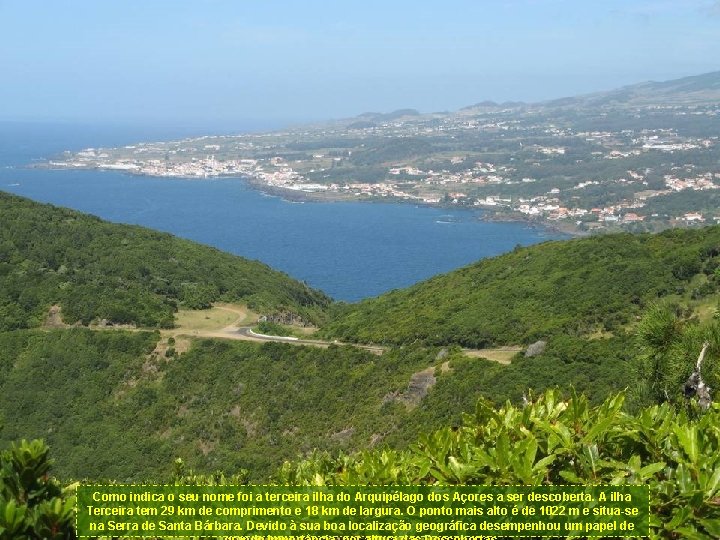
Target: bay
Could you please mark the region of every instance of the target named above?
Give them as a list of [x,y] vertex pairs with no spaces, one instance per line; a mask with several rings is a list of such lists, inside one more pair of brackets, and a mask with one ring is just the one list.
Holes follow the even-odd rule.
[[407,286],[437,274],[449,271],[483,258],[509,251],[517,245],[527,245],[566,236],[518,223],[480,221],[482,211],[423,207],[399,203],[294,203],[259,193],[239,178],[191,180],[164,179],[96,171],[48,170],[25,167],[28,163],[50,157],[66,149],[75,150],[90,146],[113,146],[141,141],[178,138],[205,134],[193,129],[0,123],[0,190],[90,213],[115,222],[138,224],[204,243],[235,254],[258,260],[324,291],[336,299],[351,302]]

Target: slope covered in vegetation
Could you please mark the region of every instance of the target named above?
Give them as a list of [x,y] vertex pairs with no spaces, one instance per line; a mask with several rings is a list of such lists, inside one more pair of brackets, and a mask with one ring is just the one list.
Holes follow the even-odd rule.
[[676,296],[699,298],[717,292],[720,277],[716,272],[720,262],[720,226],[700,229],[668,231],[657,235],[611,235],[542,244],[515,250],[511,253],[485,260],[405,289],[341,308],[323,330],[326,336],[345,340],[391,344],[423,343],[437,345],[455,343],[470,347],[525,343],[559,334],[585,335],[604,330],[615,330],[632,321],[649,304],[661,297]]
[[[628,343],[625,339],[601,340],[588,349],[575,339],[552,341],[543,355],[504,366],[487,360],[465,358],[459,351],[404,347],[378,355],[351,347],[312,348],[275,343],[199,340],[186,353],[168,358],[152,355],[158,336],[152,332],[96,331],[85,329],[65,329],[49,331],[17,331],[0,334],[0,444],[24,438],[43,438],[51,444],[58,459],[58,473],[67,478],[128,478],[157,477],[166,471],[176,457],[182,457],[188,465],[202,472],[248,469],[253,478],[263,478],[286,459],[295,458],[315,449],[352,451],[380,444],[404,447],[421,433],[461,420],[462,412],[473,408],[477,398],[484,397],[500,403],[510,398],[517,402],[530,387],[539,391],[558,385],[566,389],[573,385],[598,401],[627,385]],[[420,391],[412,376],[425,373],[434,377],[435,383]]]
[[[390,485],[399,484],[536,485],[579,484],[648,485],[651,540],[685,538],[708,540],[720,537],[720,409],[716,403],[708,412],[679,412],[668,404],[646,408],[633,415],[622,411],[623,394],[612,396],[599,406],[591,407],[583,396],[566,399],[556,391],[549,391],[524,407],[509,405],[497,408],[481,400],[460,428],[444,428],[421,437],[406,451],[376,450],[336,457],[320,452],[303,461],[285,463],[273,479],[289,485]],[[17,445],[0,455],[0,529],[10,538],[74,538],[73,487],[61,490],[58,482],[48,478],[48,448],[39,441]],[[178,466],[174,476],[167,475],[166,481],[194,485],[243,484],[243,476],[199,476]]]
[[246,468],[259,477],[267,474],[283,460],[315,449],[356,450],[383,443],[402,448],[420,432],[454,422],[479,398],[519,400],[528,388],[568,387],[572,385],[598,400],[628,384],[619,374],[628,370],[627,337],[622,336],[590,344],[569,336],[551,340],[545,353],[528,361],[519,358],[509,366],[464,357],[458,350],[423,346],[401,347],[379,356],[349,347],[314,348],[194,339],[188,352],[167,357],[152,353],[161,337],[154,332],[93,331],[73,327],[48,331],[13,329],[40,325],[51,305],[60,304],[66,322],[88,322],[100,318],[146,326],[170,326],[176,306],[202,307],[217,299],[244,300],[257,309],[290,310],[310,318],[321,315],[329,301],[326,297],[265,266],[146,229],[103,222],[97,218],[0,194],[0,426],[0,443],[31,437],[46,437],[59,457],[59,472],[65,476],[126,478],[157,474],[178,455],[199,470]]
[[[198,340],[188,352],[176,357],[160,357],[151,355],[159,336],[151,332],[99,331],[84,329],[66,329],[49,331],[19,331],[0,334],[0,438],[4,443],[23,438],[44,438],[52,444],[59,459],[58,472],[66,477],[131,478],[159,476],[179,455],[191,466],[206,472],[247,468],[257,477],[268,473],[282,461],[314,448],[331,449],[366,447],[373,433],[386,431],[397,418],[377,419],[384,395],[406,387],[412,373],[429,365],[432,351],[416,351],[379,357],[352,347],[323,349],[282,344],[210,340]],[[398,415],[406,409],[398,406]]]
[[[720,260],[720,228],[673,231],[654,236],[611,236],[524,248],[344,310],[324,329],[330,336],[401,344],[379,356],[353,347],[332,345],[326,349],[280,344],[193,339],[187,353],[157,355],[158,332],[69,328],[46,330],[22,328],[39,325],[50,305],[61,304],[64,316],[85,322],[99,318],[150,326],[169,326],[177,304],[202,307],[217,299],[244,300],[257,309],[288,309],[309,317],[320,315],[329,300],[267,267],[141,228],[108,224],[91,217],[0,194],[0,426],[0,445],[30,437],[50,441],[62,479],[168,480],[176,459],[202,474],[224,470],[230,483],[271,478],[297,484],[473,483],[477,484],[642,483],[650,485],[653,538],[716,538],[720,533],[720,454],[718,404],[704,411],[686,400],[682,391],[700,350],[708,354],[700,373],[712,389],[720,386],[720,325],[717,319],[701,321],[654,302],[658,297],[703,299],[716,293]],[[47,448],[40,443],[18,445],[0,456],[0,535],[72,538],[72,491],[47,478]],[[525,343],[540,337],[548,339],[546,350],[530,359],[518,354],[507,366],[468,356],[449,344]],[[523,399],[557,386],[569,392],[571,386],[582,396],[564,400],[555,389],[523,407]],[[632,389],[633,405],[623,410],[623,388]],[[193,480],[222,482],[220,474]],[[611,337],[596,332],[613,329]]]
[[[367,316],[367,334],[341,336],[377,340],[371,332],[394,332],[396,341],[421,341],[392,349],[379,356],[350,347],[315,348],[212,340],[192,340],[189,352],[161,357],[153,353],[160,336],[156,333],[73,329],[0,331],[0,443],[31,437],[46,437],[59,457],[59,471],[63,476],[131,478],[160,474],[178,455],[200,471],[248,469],[254,477],[264,477],[283,460],[318,449],[351,451],[383,443],[401,449],[420,433],[449,424],[460,425],[461,415],[481,397],[500,403],[508,399],[519,402],[529,389],[574,388],[596,402],[626,387],[637,386],[639,344],[620,327],[656,296],[713,293],[720,235],[718,228],[635,237],[605,237],[522,249],[355,307],[327,328]],[[76,213],[3,195],[0,273],[4,327],[37,325],[51,304],[60,303],[66,318],[87,308],[85,321],[104,316],[120,322],[167,325],[177,304],[204,305],[214,298],[235,298],[241,283],[251,283],[243,269],[256,272],[258,291],[244,298],[270,309],[291,309],[313,316],[325,306],[327,299],[267,267],[145,229],[110,224]],[[490,341],[518,342],[548,336],[547,350],[531,359],[518,355],[509,366],[463,356],[459,349],[432,342],[477,345]],[[677,361],[676,348],[692,341],[688,358],[694,356],[705,335],[682,325],[667,318],[667,354]],[[638,401],[677,393],[678,380],[657,380]],[[615,328],[615,336],[589,340],[574,334],[602,327]],[[106,316],[106,307],[119,307],[126,301],[127,318]],[[647,349],[645,364],[658,363],[666,352]],[[671,369],[677,378],[687,377],[691,360]],[[434,316],[431,330],[422,320]]]
[[135,226],[113,224],[86,214],[42,204],[0,192],[0,331],[40,326],[51,305],[60,304],[64,321],[72,324],[77,321],[87,324],[98,319],[149,327],[172,327],[173,314],[179,305],[191,308],[207,307],[214,301],[240,301],[259,311],[290,311],[315,321],[330,301],[325,295],[259,262],[248,260],[166,234]]

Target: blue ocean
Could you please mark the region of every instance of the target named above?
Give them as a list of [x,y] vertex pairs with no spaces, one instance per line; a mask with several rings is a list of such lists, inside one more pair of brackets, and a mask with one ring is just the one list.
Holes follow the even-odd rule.
[[114,172],[50,170],[30,168],[31,164],[56,155],[63,151],[94,147],[125,145],[143,141],[175,139],[211,133],[197,128],[116,126],[0,122],[0,190],[90,213],[114,222],[138,224],[204,243],[247,258],[256,259],[324,291],[337,300],[353,302],[412,284],[440,273],[444,273],[483,258],[507,252],[517,245],[528,245],[565,236],[517,223],[494,223],[481,221],[482,211],[420,207],[411,204],[331,203],[294,203],[263,194],[249,187],[243,179],[185,180],[138,177]]

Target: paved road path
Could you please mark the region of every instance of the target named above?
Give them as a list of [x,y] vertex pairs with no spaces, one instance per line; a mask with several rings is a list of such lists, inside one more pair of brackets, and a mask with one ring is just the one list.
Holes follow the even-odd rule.
[[379,346],[348,343],[343,343],[336,341],[328,341],[308,339],[294,337],[274,336],[255,333],[251,327],[240,327],[233,330],[229,328],[225,328],[223,332],[237,335],[236,339],[244,339],[256,341],[267,341],[287,343],[291,344],[313,346],[326,348],[333,344],[342,345],[349,345],[369,351],[378,354],[382,354],[387,348]]

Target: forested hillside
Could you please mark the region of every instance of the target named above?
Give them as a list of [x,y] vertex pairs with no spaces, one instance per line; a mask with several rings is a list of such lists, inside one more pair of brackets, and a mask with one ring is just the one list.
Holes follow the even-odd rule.
[[522,344],[560,334],[583,335],[621,328],[631,322],[651,303],[659,298],[670,297],[687,300],[702,298],[717,292],[720,276],[716,271],[720,263],[720,227],[668,231],[657,235],[610,235],[543,244],[515,249],[512,253],[481,261],[448,274],[435,277],[414,286],[341,308],[323,330],[326,336],[346,340],[389,344],[420,343],[437,345],[455,343],[470,347],[481,347],[493,344]]
[[108,223],[86,214],[42,204],[0,192],[0,331],[40,326],[52,304],[60,304],[65,322],[86,324],[99,319],[147,327],[171,327],[176,307],[203,308],[215,301],[241,301],[257,311],[290,311],[316,321],[330,301],[325,295],[261,263],[224,253],[212,248],[140,227]]
[[[689,375],[703,342],[710,343],[705,378],[713,389],[720,383],[717,367],[720,341],[716,320],[698,321],[679,308],[647,307],[658,298],[701,302],[710,311],[717,286],[720,228],[668,232],[655,236],[609,236],[524,248],[355,306],[337,307],[338,315],[323,330],[330,336],[398,344],[379,355],[349,346],[331,345],[325,348],[185,337],[182,351],[158,349],[158,343],[169,343],[168,332],[88,328],[21,329],[40,325],[50,305],[59,304],[67,323],[101,318],[147,326],[171,326],[176,306],[205,307],[215,300],[241,299],[257,309],[291,310],[306,317],[323,317],[330,300],[266,266],[142,228],[109,224],[95,218],[9,196],[0,196],[0,289],[2,296],[0,343],[0,443],[41,436],[53,445],[62,477],[133,479],[162,477],[177,457],[201,472],[247,470],[250,478],[265,478],[283,461],[318,450],[350,451],[382,445],[401,449],[422,433],[450,424],[457,426],[480,397],[499,403],[557,386],[583,393],[595,403],[624,388],[632,388],[635,408],[664,399],[682,400],[682,383]],[[529,359],[518,353],[508,366],[467,355],[455,344],[526,343],[547,337],[546,349]]]
[[[563,397],[559,392],[549,391],[521,407],[508,404],[499,408],[480,400],[472,413],[466,415],[462,426],[439,430],[422,437],[406,451],[373,451],[335,458],[320,453],[301,463],[286,464],[277,476],[280,482],[295,485],[389,485],[397,484],[498,485],[647,485],[649,489],[650,538],[711,540],[720,537],[720,432],[717,428],[720,417],[718,404],[700,415],[678,410],[668,403],[647,407],[632,415],[623,411],[624,394],[610,396],[601,406],[591,407],[583,396]],[[582,535],[562,533],[559,538],[584,538]]]
[[157,478],[168,472],[175,457],[182,457],[188,465],[202,472],[248,470],[251,478],[264,478],[285,459],[293,459],[313,450],[346,451],[387,444],[402,448],[423,432],[460,421],[463,412],[472,409],[481,396],[502,404],[508,398],[519,401],[528,388],[575,387],[597,401],[626,386],[631,347],[627,339],[600,340],[585,348],[578,339],[555,340],[542,355],[506,366],[485,360],[465,358],[458,350],[399,347],[380,356],[351,347],[314,348],[275,343],[199,340],[187,353],[169,358],[155,356],[151,353],[159,336],[153,332],[99,331],[80,329],[17,331],[0,334],[0,445],[23,438],[43,438],[51,444],[58,461],[56,472],[66,478]]

